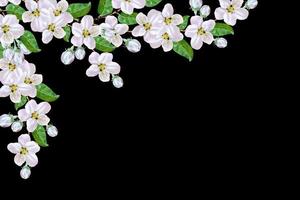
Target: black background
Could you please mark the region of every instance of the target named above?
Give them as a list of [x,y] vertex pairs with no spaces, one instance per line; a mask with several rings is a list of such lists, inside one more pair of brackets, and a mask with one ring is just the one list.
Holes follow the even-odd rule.
[[[19,168],[13,163],[13,155],[6,150],[7,143],[17,141],[18,134],[13,133],[8,129],[0,129],[0,182],[8,185],[16,183],[26,186],[42,185],[46,188],[64,188],[65,185],[78,186],[94,181],[103,189],[131,188],[133,190],[144,187],[148,183],[154,181],[157,188],[191,176],[197,179],[203,168],[222,175],[228,174],[222,170],[232,160],[240,160],[243,167],[245,157],[251,158],[251,154],[245,148],[254,125],[262,122],[250,117],[256,110],[262,95],[260,60],[264,60],[264,53],[270,48],[262,43],[264,36],[260,27],[263,23],[261,12],[264,5],[260,4],[257,9],[250,11],[249,19],[238,23],[235,27],[235,35],[228,37],[229,47],[225,49],[220,49],[207,45],[195,54],[195,60],[190,63],[172,52],[164,54],[162,50],[152,50],[147,44],[143,44],[143,50],[138,54],[130,54],[122,47],[114,53],[114,60],[121,64],[121,74],[125,83],[124,88],[116,89],[109,83],[102,83],[96,78],[87,78],[85,72],[89,65],[88,60],[78,61],[69,67],[60,63],[60,55],[68,45],[62,41],[54,40],[48,45],[41,45],[43,51],[39,54],[27,56],[28,60],[36,64],[38,73],[44,74],[44,82],[62,96],[52,107],[50,115],[52,122],[59,128],[59,137],[49,139],[50,148],[43,149],[38,153],[39,165],[32,170],[32,177],[24,182],[19,176]],[[174,6],[177,13],[190,14],[187,1],[170,1]],[[13,106],[8,99],[0,99],[0,113],[13,112]],[[98,4],[92,3],[95,10]],[[211,5],[218,2],[213,0]],[[51,187],[49,183],[56,183]]]

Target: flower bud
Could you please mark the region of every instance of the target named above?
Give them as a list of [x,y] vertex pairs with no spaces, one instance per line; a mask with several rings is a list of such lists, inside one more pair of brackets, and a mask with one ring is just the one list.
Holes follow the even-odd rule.
[[210,6],[207,5],[203,5],[200,10],[201,15],[205,18],[209,16],[211,12],[211,10]]
[[253,9],[257,7],[258,3],[258,1],[256,0],[248,0],[245,5],[246,5],[246,8],[249,9]]
[[141,44],[138,40],[134,39],[131,39],[126,42],[126,46],[129,51],[133,53],[138,53],[141,49]]
[[61,58],[62,63],[66,65],[69,65],[75,60],[75,56],[73,51],[69,49],[67,50],[66,51],[62,53]]
[[56,127],[52,125],[49,125],[47,128],[47,134],[51,137],[56,137],[58,135],[58,131]]
[[21,170],[20,173],[21,178],[26,179],[28,179],[29,178],[31,174],[31,171],[30,166],[29,168],[26,164]]
[[78,47],[75,52],[75,57],[79,60],[83,60],[86,54],[85,49],[82,47]]
[[27,48],[22,42],[19,46],[22,53],[26,55],[32,54],[31,53],[31,51],[27,49]]
[[218,48],[226,48],[228,43],[226,39],[224,38],[217,38],[217,40],[216,38],[214,42],[215,44]]
[[11,127],[12,131],[16,133],[21,131],[23,127],[23,123],[21,121],[17,121],[13,123]]
[[115,88],[122,88],[124,84],[123,79],[119,76],[114,76],[112,80],[113,84]]
[[0,116],[0,127],[5,128],[6,128],[12,125],[13,121],[12,116],[11,116],[7,114],[4,114]]
[[200,10],[201,7],[203,3],[202,0],[190,0],[189,3],[192,9],[195,10]]

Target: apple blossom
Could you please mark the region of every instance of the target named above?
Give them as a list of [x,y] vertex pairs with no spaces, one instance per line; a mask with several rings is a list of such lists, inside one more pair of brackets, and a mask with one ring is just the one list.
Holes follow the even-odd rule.
[[8,45],[13,43],[15,39],[18,39],[24,32],[24,28],[19,23],[19,21],[15,15],[7,14],[9,15],[2,16],[0,13],[0,40],[2,44],[4,44]]
[[66,23],[63,15],[57,17],[52,14],[49,14],[46,19],[44,24],[41,26],[45,28],[41,28],[44,30],[42,34],[42,39],[43,43],[47,44],[53,39],[53,35],[55,38],[62,39],[66,34],[63,28],[62,27],[66,26],[67,23]]
[[62,0],[58,2],[55,0],[40,0],[41,6],[41,7],[46,8],[56,17],[61,17],[62,20],[63,18],[63,23],[67,24],[72,22],[73,21],[73,17],[67,10],[69,6],[69,4],[66,0]]
[[133,13],[134,9],[142,9],[146,4],[146,0],[112,0],[112,4],[113,8],[117,9],[121,9],[124,13],[131,15]]
[[19,5],[21,2],[21,0],[0,0],[0,7],[4,7],[5,6],[10,2],[16,5]]

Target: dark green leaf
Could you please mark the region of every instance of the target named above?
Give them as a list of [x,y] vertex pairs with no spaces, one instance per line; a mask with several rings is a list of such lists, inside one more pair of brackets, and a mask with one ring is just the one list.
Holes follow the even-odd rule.
[[42,50],[39,47],[36,39],[32,32],[25,30],[24,34],[22,35],[20,39],[21,41],[25,46],[28,50],[34,53],[40,52]]
[[24,106],[28,101],[28,97],[22,96],[21,98],[21,102],[17,103],[15,103],[15,109],[17,110]]
[[234,31],[232,27],[231,26],[224,23],[216,23],[216,24],[213,30],[212,29],[212,34],[217,37],[219,37],[229,35],[234,35]]
[[111,14],[113,12],[112,1],[113,0],[100,0],[99,2],[98,9],[98,11],[97,9],[99,15],[101,16],[105,16]]
[[146,6],[149,7],[153,7],[159,4],[162,0],[146,0]]
[[184,20],[183,23],[178,26],[180,29],[181,30],[185,30],[189,22],[190,16],[184,16],[183,19]]
[[0,59],[3,58],[3,54],[4,48],[3,49],[2,44],[0,44]]
[[25,9],[18,5],[10,4],[9,3],[6,7],[6,10],[8,14],[12,14],[14,15],[20,20],[22,19],[22,15],[25,11]]
[[96,49],[102,52],[110,52],[114,51],[116,47],[104,38],[99,36],[95,38],[96,42]]
[[133,14],[129,15],[122,12],[122,14],[121,12],[118,16],[118,21],[122,24],[133,25],[137,24],[136,19],[137,13],[134,12]]
[[43,83],[39,84],[41,85],[36,86],[37,90],[37,98],[38,98],[44,101],[48,102],[52,102],[56,101],[59,97],[59,95],[58,95],[50,88],[45,84]]
[[67,10],[74,18],[78,18],[82,17],[86,15],[90,12],[91,8],[91,4],[90,2],[88,3],[74,3],[70,4],[68,10]]
[[38,126],[32,134],[33,137],[35,141],[39,146],[44,147],[48,147],[49,145],[47,144],[47,140],[46,131],[44,127],[39,125]]
[[70,41],[71,33],[71,27],[70,26],[66,26],[63,28],[66,34],[65,33],[64,39],[67,43],[68,42]]
[[190,61],[192,61],[193,60],[194,52],[192,48],[188,42],[184,40],[182,40],[182,41],[174,43],[173,50],[178,54],[186,58]]

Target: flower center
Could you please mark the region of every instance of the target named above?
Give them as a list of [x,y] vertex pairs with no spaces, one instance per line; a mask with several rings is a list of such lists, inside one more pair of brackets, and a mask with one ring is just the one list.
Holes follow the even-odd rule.
[[8,33],[10,30],[10,26],[6,25],[4,25],[3,27],[2,25],[2,30],[4,34]]
[[37,9],[33,11],[32,14],[34,17],[39,17],[40,15],[40,11],[41,10]]
[[27,148],[23,147],[21,147],[20,154],[25,156],[26,154],[27,156],[28,152]]
[[35,120],[38,120],[39,118],[39,114],[37,112],[33,112],[31,118]]
[[131,3],[131,0],[125,0],[125,2],[130,3]]
[[34,82],[28,77],[27,76],[24,80],[24,83],[27,84],[32,84]]
[[55,30],[55,24],[52,23],[48,25],[48,30],[52,32],[56,31]]
[[162,36],[163,39],[166,40],[170,40],[170,37],[168,33],[164,33]]
[[233,12],[234,14],[235,9],[236,8],[232,5],[231,5],[227,7],[227,12],[232,14]]
[[12,63],[8,63],[8,68],[10,71],[14,71],[16,69],[16,65]]
[[201,36],[206,34],[206,31],[201,27],[200,29],[199,27],[197,34]]
[[172,17],[168,17],[170,18],[165,18],[164,22],[165,22],[166,25],[170,25],[172,22]]
[[12,93],[14,93],[18,90],[18,86],[14,84],[12,84],[11,86],[10,84],[10,89]]
[[146,23],[144,24],[143,25],[145,30],[148,31],[152,28],[152,25],[150,23]]
[[57,10],[53,10],[55,11],[53,12],[55,16],[58,16],[62,14],[62,10],[60,9],[55,9]]
[[90,30],[85,29],[84,28],[83,33],[84,38],[89,37],[91,35],[89,31]]
[[100,64],[98,65],[100,72],[103,72],[106,68],[106,64]]

